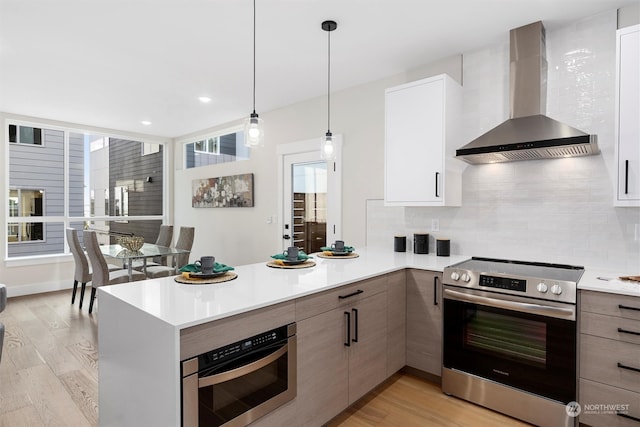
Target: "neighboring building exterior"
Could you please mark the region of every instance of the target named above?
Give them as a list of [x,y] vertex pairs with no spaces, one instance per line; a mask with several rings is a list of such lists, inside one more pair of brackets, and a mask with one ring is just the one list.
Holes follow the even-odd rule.
[[[85,225],[95,229],[125,232],[143,236],[146,241],[155,242],[161,220],[136,221],[132,218],[121,221],[89,221],[90,217],[158,215],[163,215],[163,148],[161,144],[152,144],[73,132],[69,132],[68,155],[65,155],[65,131],[14,125],[10,125],[9,168],[9,217],[23,217],[22,221],[8,222],[8,258],[64,253],[66,248],[64,232],[65,224],[77,229],[83,229]],[[83,218],[87,221],[51,222],[37,221],[37,217]],[[65,162],[68,162],[68,180],[65,184]],[[65,212],[65,187],[67,191],[69,205]],[[115,240],[104,235],[100,240],[105,243]],[[26,221],[24,217],[34,217],[34,221]]]

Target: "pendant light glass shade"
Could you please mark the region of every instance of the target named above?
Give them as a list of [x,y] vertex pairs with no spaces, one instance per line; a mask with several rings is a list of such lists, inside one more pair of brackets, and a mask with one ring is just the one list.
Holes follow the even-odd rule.
[[322,142],[321,149],[321,159],[326,160],[332,160],[335,156],[335,147],[332,134],[331,132],[327,132]]
[[244,125],[244,145],[247,147],[260,147],[264,146],[264,135],[263,120],[258,115],[255,110],[256,76],[256,27],[256,2],[253,0],[253,111],[249,117],[245,118]]
[[321,26],[322,29],[328,33],[328,63],[327,84],[328,88],[327,101],[327,131],[322,141],[321,148],[321,158],[324,160],[334,160],[336,151],[335,146],[330,128],[330,61],[331,57],[330,52],[331,52],[330,45],[330,33],[337,28],[337,22],[330,20],[323,22]]
[[255,111],[249,117],[245,118],[244,123],[244,145],[248,147],[260,147],[264,146],[264,134],[263,121]]

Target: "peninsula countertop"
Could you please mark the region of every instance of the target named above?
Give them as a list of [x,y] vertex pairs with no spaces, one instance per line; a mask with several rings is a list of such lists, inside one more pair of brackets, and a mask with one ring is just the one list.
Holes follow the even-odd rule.
[[173,276],[102,287],[97,291],[106,293],[178,329],[182,329],[199,324],[216,320],[268,306],[406,268],[413,268],[442,272],[446,266],[465,260],[470,257],[456,255],[441,257],[431,254],[398,253],[380,248],[355,248],[359,258],[347,259],[327,259],[312,255],[316,265],[310,268],[290,269],[271,268],[266,265],[270,258],[266,257],[264,262],[234,267],[238,277],[231,281],[208,285],[190,285],[176,283]]
[[[415,254],[411,252],[394,252],[389,249],[368,247],[355,250],[359,257],[351,259],[327,259],[314,256],[315,267],[296,269],[283,269],[267,267],[268,257],[263,262],[235,267],[238,277],[231,281],[208,285],[191,285],[176,283],[173,277],[160,278],[103,287],[99,288],[99,292],[104,292],[178,329],[184,328],[250,311],[406,268],[412,268],[442,272],[445,267],[472,258],[464,255],[441,257],[434,254]],[[617,276],[603,270],[587,267],[577,288],[598,291],[640,296],[640,283],[617,280]],[[615,278],[607,282],[597,278],[602,276]]]

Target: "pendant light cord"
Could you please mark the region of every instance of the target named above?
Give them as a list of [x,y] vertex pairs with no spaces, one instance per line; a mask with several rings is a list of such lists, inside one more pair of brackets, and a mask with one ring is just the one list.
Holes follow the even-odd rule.
[[328,35],[328,75],[327,73],[328,79],[327,77],[328,85],[328,99],[327,106],[328,114],[327,112],[328,124],[328,131],[326,132],[330,133],[330,97],[331,99],[330,90],[330,78],[331,72],[330,74],[331,64],[331,48],[330,37],[331,31],[327,31]]
[[256,82],[256,0],[253,0],[253,114],[255,114]]

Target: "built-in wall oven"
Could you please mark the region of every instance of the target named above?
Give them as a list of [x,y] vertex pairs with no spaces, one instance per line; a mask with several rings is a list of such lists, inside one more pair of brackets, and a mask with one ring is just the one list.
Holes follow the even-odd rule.
[[447,267],[443,276],[443,354],[442,387],[445,393],[457,396],[534,424],[544,426],[575,426],[575,417],[567,409],[567,404],[576,400],[577,367],[576,362],[576,285],[584,271],[583,267],[480,258],[475,258]]
[[296,324],[292,323],[205,353],[182,362],[182,427],[192,427],[245,426],[296,397],[297,371],[297,353]]

